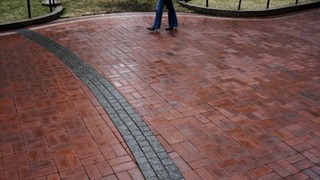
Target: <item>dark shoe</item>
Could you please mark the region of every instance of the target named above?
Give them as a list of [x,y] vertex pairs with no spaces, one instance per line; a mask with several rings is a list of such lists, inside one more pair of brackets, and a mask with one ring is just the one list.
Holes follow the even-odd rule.
[[154,32],[156,32],[160,30],[154,27],[148,27],[147,30]]
[[173,26],[173,27],[166,28],[165,30],[170,31],[178,29],[177,28],[177,26]]

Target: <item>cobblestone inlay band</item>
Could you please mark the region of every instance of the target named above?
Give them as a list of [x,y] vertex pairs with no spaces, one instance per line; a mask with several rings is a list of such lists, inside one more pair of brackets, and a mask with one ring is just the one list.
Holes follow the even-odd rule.
[[103,107],[121,134],[136,160],[138,165],[146,179],[184,179],[181,173],[163,147],[143,120],[138,115],[121,94],[101,75],[93,68],[82,60],[76,55],[58,43],[37,33],[27,29],[16,30],[18,33],[30,39],[51,52],[75,73],[87,86],[96,97]]

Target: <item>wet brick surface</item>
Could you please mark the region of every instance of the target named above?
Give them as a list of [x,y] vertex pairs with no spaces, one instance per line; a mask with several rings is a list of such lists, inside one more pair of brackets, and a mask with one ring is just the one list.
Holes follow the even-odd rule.
[[78,76],[97,98],[97,99],[108,114],[114,124],[121,134],[132,153],[146,179],[184,179],[181,173],[174,164],[167,153],[162,146],[157,140],[152,132],[148,127],[143,120],[141,120],[137,114],[126,101],[109,82],[90,66],[82,61],[79,57],[74,54],[67,49],[53,41],[38,34],[26,29],[16,31],[22,35],[37,43],[56,56]]
[[[68,49],[91,66],[110,82],[128,102],[152,131],[158,141],[149,139],[156,147],[159,141],[186,179],[216,179],[227,178],[250,179],[318,179],[320,154],[319,79],[320,30],[319,9],[299,14],[269,19],[236,19],[214,18],[189,14],[179,14],[180,26],[178,30],[171,32],[149,33],[144,29],[152,23],[153,14],[124,14],[89,17],[58,21],[49,26],[40,26],[30,29],[60,44]],[[101,105],[85,85],[49,52],[24,37],[15,34],[0,36],[1,55],[0,76],[1,106],[0,110],[1,124],[1,177],[33,177],[60,178],[85,177],[89,178],[104,177],[124,179],[142,176],[124,141]],[[132,132],[137,140],[145,143],[139,133]],[[149,162],[160,169],[159,160]],[[136,156],[139,156],[139,148],[135,149]],[[128,142],[135,147],[135,141]],[[144,154],[152,159],[154,155]],[[160,162],[170,164],[170,160]],[[150,167],[146,164],[142,169]],[[168,158],[163,153],[163,159]],[[142,158],[141,163],[147,161]],[[145,147],[145,151],[151,150]]]

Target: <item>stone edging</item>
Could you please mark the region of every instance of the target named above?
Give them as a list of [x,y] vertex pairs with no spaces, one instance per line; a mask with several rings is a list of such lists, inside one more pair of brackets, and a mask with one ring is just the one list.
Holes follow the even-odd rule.
[[129,148],[145,178],[145,179],[174,180],[183,180],[184,178],[182,174],[164,148],[148,126],[139,116],[122,95],[117,90],[114,86],[110,83],[98,72],[92,67],[66,48],[52,40],[41,35],[33,31],[26,29],[21,29],[16,31],[22,35],[38,44],[52,53],[68,67],[72,72],[76,74],[79,78],[91,91],[95,96],[109,116],[112,121],[119,131]]
[[178,0],[178,2],[181,6],[194,11],[201,14],[211,15],[215,16],[230,17],[262,17],[279,15],[287,13],[295,12],[309,9],[318,8],[320,7],[320,2],[309,3],[297,5],[290,6],[282,8],[264,10],[250,11],[246,11],[238,10],[240,11],[228,10],[224,10],[209,8],[193,5],[189,4],[184,1],[180,0]]
[[44,15],[36,17],[30,19],[26,19],[12,22],[0,24],[0,30],[7,30],[11,29],[20,28],[31,25],[44,23],[52,21],[56,19],[61,15],[63,11],[63,7],[60,5],[61,6],[56,6],[51,13]]

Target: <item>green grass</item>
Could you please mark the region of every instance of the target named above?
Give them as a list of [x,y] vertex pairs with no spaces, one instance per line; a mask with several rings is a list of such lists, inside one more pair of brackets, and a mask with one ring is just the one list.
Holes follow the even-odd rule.
[[[87,15],[107,13],[122,12],[135,12],[154,11],[155,9],[156,0],[60,0],[60,1],[65,9],[63,15],[60,17],[73,17]],[[0,23],[2,23],[24,19],[28,19],[27,4],[27,0],[0,0]],[[231,10],[237,10],[239,0],[209,0],[209,7],[213,8]],[[265,9],[267,0],[242,0],[241,10],[256,10]],[[34,17],[49,13],[49,8],[41,5],[41,0],[30,0],[31,6],[32,17]],[[296,0],[270,0],[270,8],[281,7],[294,4]],[[187,3],[198,5],[201,6],[205,6],[206,0],[192,0]],[[183,8],[174,0],[173,0],[177,11],[189,12],[189,10]],[[319,2],[320,0],[299,0],[299,3],[314,2]]]
[[[106,13],[125,12],[152,12],[155,10],[156,0],[60,0],[65,8],[64,14],[60,17],[72,17],[85,15],[98,14]],[[177,0],[172,0],[174,1],[174,5],[177,11],[188,12],[190,11],[180,6],[176,1]]]
[[[229,10],[238,10],[239,0],[208,0],[209,7],[211,8]],[[267,0],[242,0],[241,6],[241,10],[262,10],[266,9],[267,4]],[[295,4],[296,0],[270,0],[269,9],[279,8],[288,6],[293,5]],[[206,5],[206,0],[192,0],[187,3],[191,4],[205,7]],[[319,2],[320,0],[298,0],[299,4],[306,3],[315,2]]]
[[[28,18],[27,1],[28,0],[0,0],[0,23],[2,23],[19,20]],[[30,0],[31,14],[32,17],[34,17],[49,13],[50,11],[48,7],[45,7],[41,5],[41,1],[39,0]]]
[[154,0],[61,0],[62,3],[65,8],[65,11],[62,17],[72,17],[84,15],[97,14],[105,13],[120,12],[128,12],[153,11],[155,6],[156,1]]

